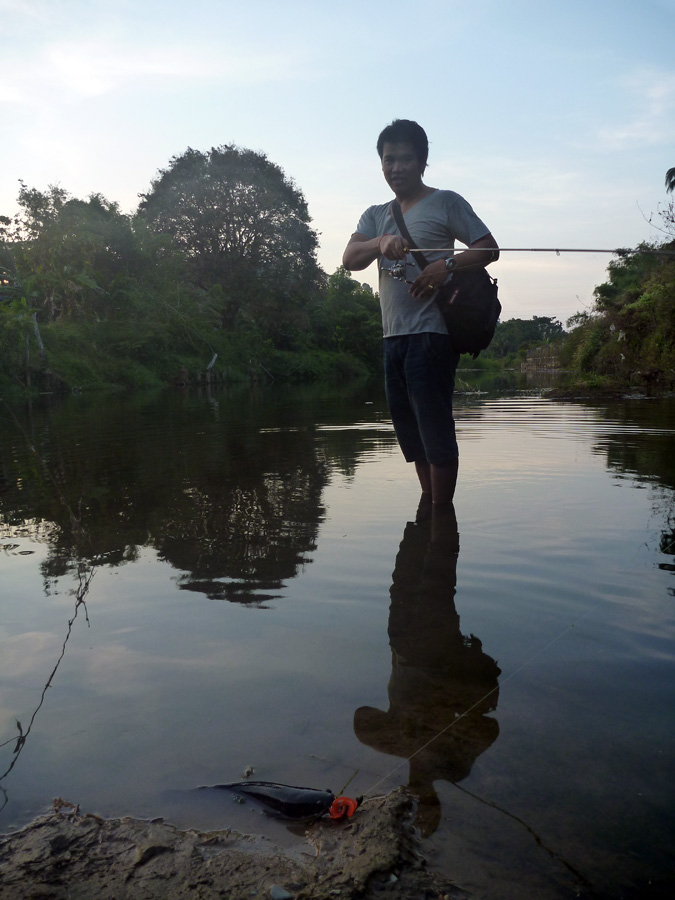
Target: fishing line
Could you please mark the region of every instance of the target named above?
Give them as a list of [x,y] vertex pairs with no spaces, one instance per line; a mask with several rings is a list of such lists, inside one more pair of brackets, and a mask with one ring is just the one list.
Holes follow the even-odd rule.
[[356,769],[352,775],[338,793],[338,796],[343,796],[344,792],[348,786],[359,773],[360,769]]
[[578,619],[566,627],[557,635],[539,649],[508,675],[497,686],[493,688],[468,708],[422,745],[408,757],[402,760],[370,787],[366,794],[372,792],[401,768],[454,726],[458,722],[482,704],[493,694],[531,664],[546,651],[582,622],[599,606],[601,601],[597,601]]
[[546,845],[541,838],[528,823],[518,816],[506,809],[493,802],[482,797],[454,782],[453,787],[475,800],[494,809],[499,812],[512,819],[524,828],[530,835],[538,846],[542,848],[551,858],[560,863],[576,878],[587,888],[593,890],[592,882],[563,857],[551,848]]
[[[590,605],[588,610],[575,621],[569,625],[534,653],[502,680],[501,684],[492,689],[452,721],[405,759],[400,762],[370,787],[366,794],[370,794],[403,766],[428,747],[441,736],[447,732],[459,721],[470,713],[504,685],[529,666],[540,656],[559,641],[579,624],[589,617],[599,607],[601,600]],[[494,803],[481,797],[453,782],[452,786],[484,804],[508,816],[525,828],[539,846],[554,859],[561,863],[579,882],[595,896],[591,882],[578,870],[560,855],[547,846],[539,836],[524,820]],[[374,798],[366,796],[362,802],[365,803]]]

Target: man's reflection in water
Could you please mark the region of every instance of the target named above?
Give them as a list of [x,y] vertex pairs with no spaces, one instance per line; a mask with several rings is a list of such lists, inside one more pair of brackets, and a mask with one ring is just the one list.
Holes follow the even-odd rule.
[[476,758],[496,740],[499,730],[497,721],[487,715],[497,707],[499,668],[494,660],[483,652],[480,640],[473,635],[463,637],[454,603],[459,537],[454,509],[450,506],[445,514],[423,522],[407,524],[396,560],[390,592],[391,600],[388,630],[392,652],[392,673],[389,685],[389,708],[387,712],[363,706],[355,712],[354,729],[359,740],[378,751],[410,759],[409,790],[420,799],[416,823],[425,837],[431,835],[440,823],[440,801],[434,789],[434,781],[438,779],[457,782],[467,777]]

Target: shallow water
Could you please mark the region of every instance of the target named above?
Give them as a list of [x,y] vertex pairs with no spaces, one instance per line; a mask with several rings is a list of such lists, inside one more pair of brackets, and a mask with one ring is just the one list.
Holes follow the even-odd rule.
[[236,780],[252,765],[254,778],[338,790],[348,781],[351,796],[408,784],[420,799],[417,821],[433,864],[482,898],[669,897],[673,889],[674,779],[675,405],[672,400],[637,400],[601,405],[549,402],[532,389],[476,389],[466,377],[456,405],[462,466],[453,519],[413,525],[419,494],[412,472],[399,456],[379,386],[348,397],[308,389],[169,393],[136,397],[44,399],[27,409],[0,407],[0,774],[0,832],[22,826],[59,796],[101,815],[163,816],[184,827],[237,827],[293,843],[293,830],[202,786]]

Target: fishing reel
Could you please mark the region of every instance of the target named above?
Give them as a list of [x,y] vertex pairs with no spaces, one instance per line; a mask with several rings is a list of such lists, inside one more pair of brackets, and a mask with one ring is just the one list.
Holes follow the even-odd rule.
[[406,261],[397,261],[392,265],[383,270],[391,278],[408,283],[406,266],[413,265]]

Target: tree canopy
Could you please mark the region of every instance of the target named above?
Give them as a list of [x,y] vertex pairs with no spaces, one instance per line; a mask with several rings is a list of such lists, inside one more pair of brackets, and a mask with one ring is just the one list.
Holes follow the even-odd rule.
[[[186,370],[198,379],[266,377],[304,379],[341,373],[346,377],[359,376],[380,365],[378,303],[374,295],[343,275],[331,281],[316,264],[317,239],[303,195],[281,169],[259,153],[228,145],[203,152],[189,148],[160,171],[134,213],[126,214],[99,193],[80,200],[54,184],[43,191],[20,183],[18,214],[0,218],[0,375],[29,386],[33,369],[61,381],[69,384],[104,383],[144,384],[173,379]],[[47,353],[36,359],[43,342]]]
[[188,148],[182,155],[173,157],[166,169],[160,170],[149,191],[142,196],[138,212],[154,230],[169,235],[184,254],[192,277],[197,285],[206,290],[218,286],[223,290],[222,319],[225,327],[232,327],[242,318],[259,323],[272,321],[276,331],[302,324],[302,313],[319,280],[319,270],[316,262],[317,236],[311,227],[306,201],[301,193],[280,167],[269,161],[264,154],[232,145],[224,145],[204,152]]
[[133,231],[131,217],[121,213],[117,204],[107,201],[101,194],[92,194],[86,201],[73,198],[60,186],[50,186],[45,192],[21,184],[18,200],[20,211],[12,220],[4,219],[5,254],[10,254],[28,293],[33,307],[44,321],[80,314],[103,317],[107,314],[104,297],[114,286],[116,280],[130,274],[139,275],[142,268],[142,257]]

